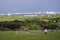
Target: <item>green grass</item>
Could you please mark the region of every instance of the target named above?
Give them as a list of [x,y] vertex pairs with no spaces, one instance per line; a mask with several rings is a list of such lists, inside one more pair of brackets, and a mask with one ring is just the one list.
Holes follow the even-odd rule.
[[48,32],[48,34],[47,35],[42,32],[39,30],[30,30],[32,31],[28,31],[32,33],[26,33],[23,31],[1,31],[0,34],[0,40],[60,40],[60,30],[52,32]]
[[32,19],[33,17],[21,16],[7,16],[1,17],[0,15],[0,21],[12,21],[17,19],[18,20],[24,21],[24,20],[28,19]]

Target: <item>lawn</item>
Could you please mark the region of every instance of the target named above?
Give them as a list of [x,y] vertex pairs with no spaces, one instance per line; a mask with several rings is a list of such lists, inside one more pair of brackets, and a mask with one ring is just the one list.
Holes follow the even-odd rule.
[[39,30],[30,30],[29,33],[25,33],[24,31],[0,31],[0,40],[60,40],[60,30],[52,32],[48,32],[48,34],[45,34]]

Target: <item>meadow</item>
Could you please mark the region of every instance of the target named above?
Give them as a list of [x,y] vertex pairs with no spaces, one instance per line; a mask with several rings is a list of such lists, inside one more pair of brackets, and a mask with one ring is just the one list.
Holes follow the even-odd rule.
[[48,32],[48,34],[45,34],[39,30],[30,30],[29,32],[31,33],[27,33],[23,31],[0,31],[0,40],[60,40],[60,30],[57,30],[53,32]]
[[[50,31],[47,33],[49,34],[45,34],[40,30],[41,26],[42,28],[46,26],[48,29],[50,29],[55,28],[55,30],[57,26],[58,27],[60,28],[60,16],[56,16],[46,17],[35,16],[37,17],[34,16],[32,17],[22,16],[5,16],[7,17],[3,16],[0,16],[0,40],[60,40],[60,30],[56,30],[52,32]],[[29,29],[29,33],[24,32],[23,29],[26,27],[30,28]],[[19,29],[20,27],[21,31],[20,29],[19,31],[15,29]],[[21,26],[16,25],[19,24]],[[22,26],[22,24],[23,24],[23,25]],[[12,27],[12,28],[11,29],[11,27]],[[8,28],[8,29],[7,30],[7,28]],[[31,31],[31,29],[32,29],[32,30]],[[17,28],[17,27],[18,27],[18,28]]]

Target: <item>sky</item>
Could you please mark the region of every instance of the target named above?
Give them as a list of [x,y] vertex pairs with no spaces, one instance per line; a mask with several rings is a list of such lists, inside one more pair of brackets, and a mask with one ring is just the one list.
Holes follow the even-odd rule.
[[38,11],[42,12],[51,11],[60,12],[60,0],[0,0],[0,13],[13,13],[26,12],[40,12]]

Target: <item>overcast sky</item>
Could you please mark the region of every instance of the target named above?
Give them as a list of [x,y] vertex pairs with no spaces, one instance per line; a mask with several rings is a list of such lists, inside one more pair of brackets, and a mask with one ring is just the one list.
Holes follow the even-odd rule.
[[5,13],[9,12],[13,13],[20,12],[35,12],[44,11],[42,12],[51,11],[55,11],[60,12],[60,0],[0,0],[0,13]]

